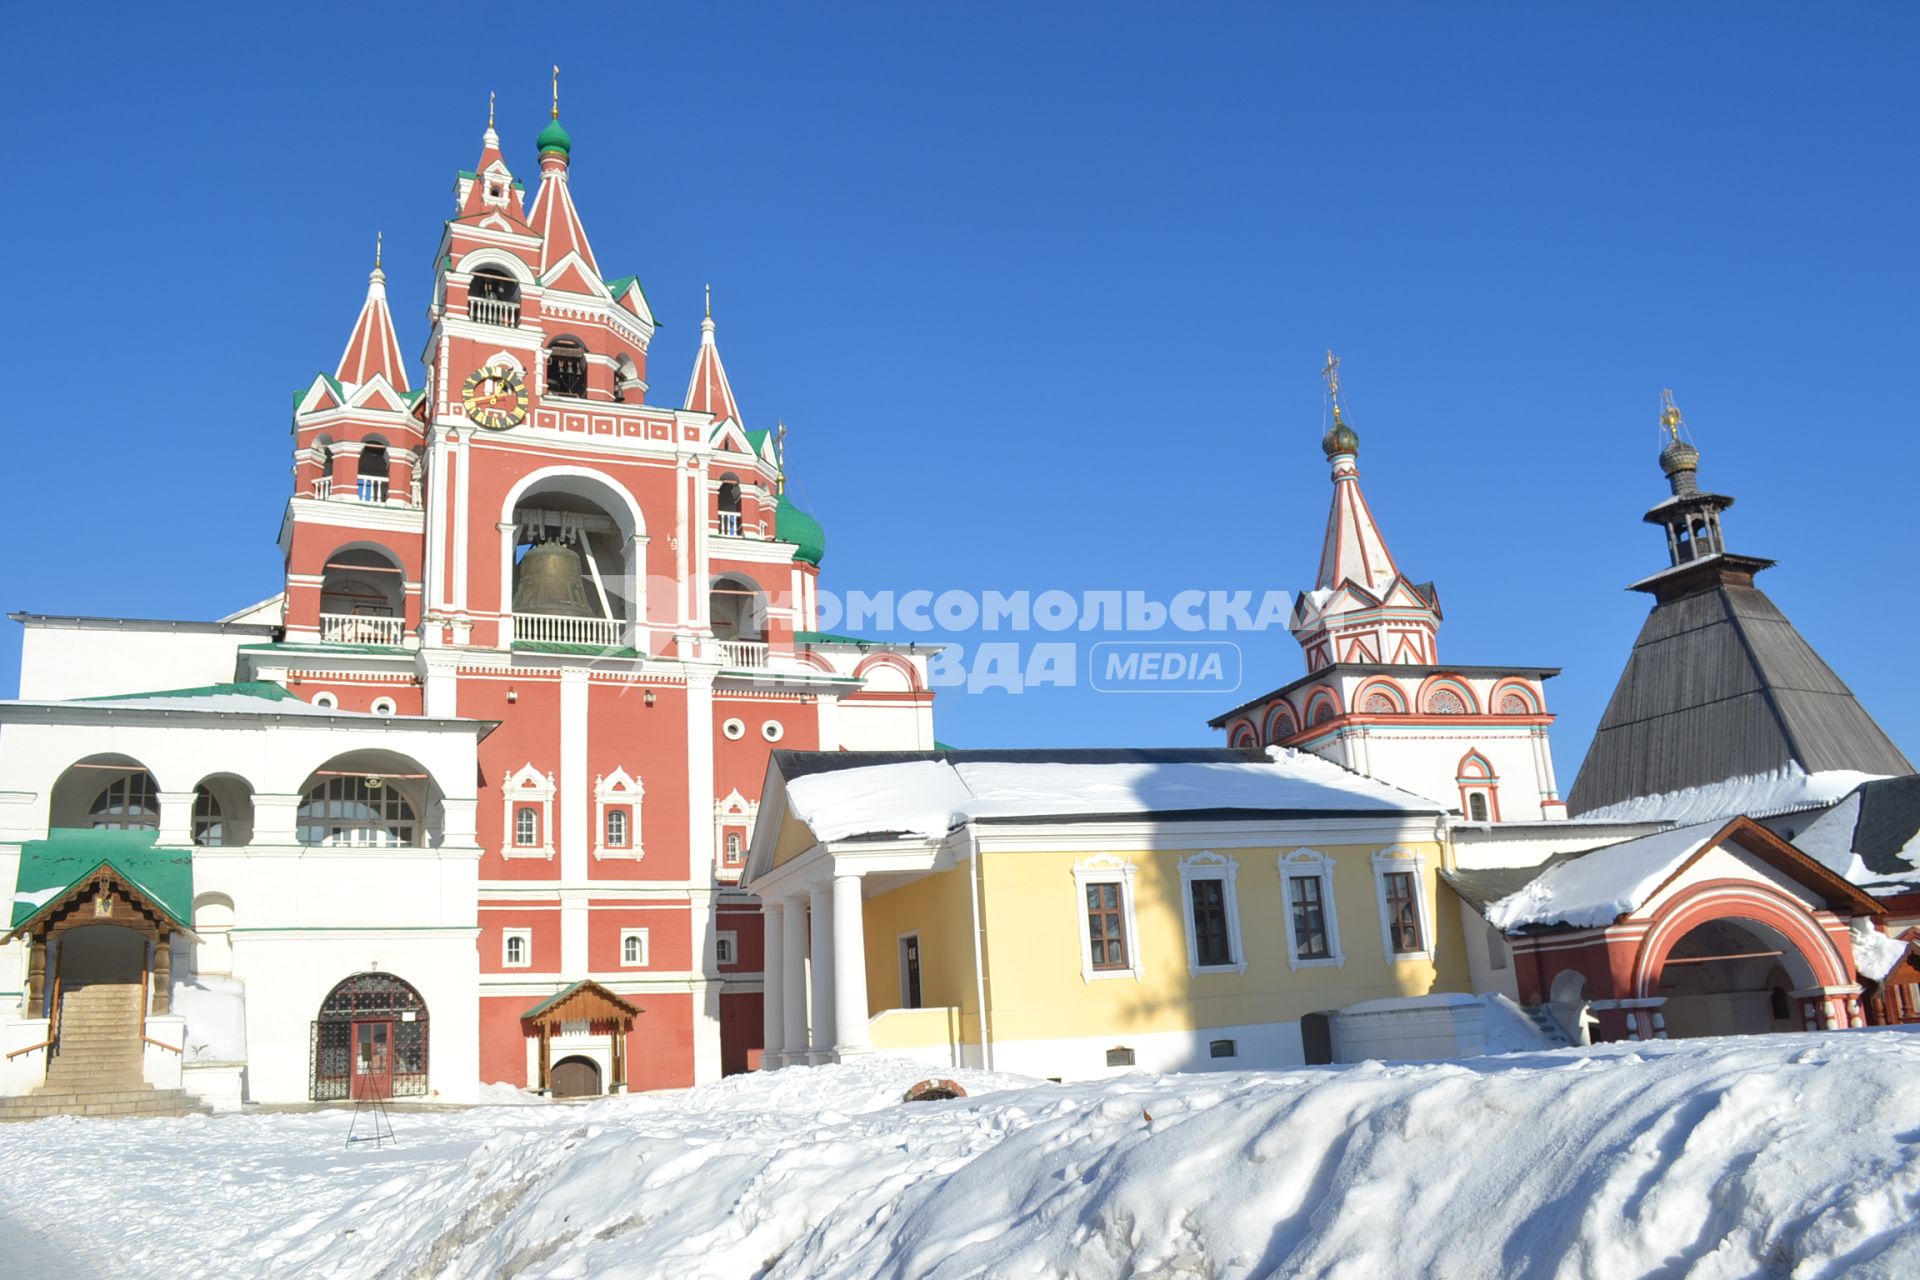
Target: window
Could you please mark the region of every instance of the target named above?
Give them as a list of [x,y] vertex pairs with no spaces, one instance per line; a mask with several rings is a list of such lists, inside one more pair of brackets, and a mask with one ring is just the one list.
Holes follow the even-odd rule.
[[733,965],[738,963],[738,934],[733,931],[722,931],[717,933],[715,948],[717,965]]
[[1128,967],[1126,933],[1121,900],[1121,884],[1108,882],[1086,886],[1086,895],[1090,944],[1090,962],[1095,969],[1123,969]]
[[312,705],[323,710],[333,710],[337,708],[338,702],[336,695],[330,692],[319,692],[312,697]]
[[649,942],[648,931],[642,927],[638,929],[623,929],[620,936],[621,961],[622,967],[645,967],[649,962]]
[[192,840],[195,845],[203,847],[219,847],[225,843],[224,821],[219,801],[208,788],[202,786],[196,789],[192,825]]
[[1245,971],[1245,960],[1241,943],[1235,886],[1238,864],[1233,860],[1211,851],[1203,851],[1179,862],[1188,922],[1188,958],[1191,972]]
[[1322,891],[1322,879],[1318,876],[1290,876],[1289,881],[1289,897],[1292,920],[1295,954],[1299,959],[1325,959],[1330,955],[1326,931],[1326,914]]
[[1135,1065],[1135,1054],[1133,1049],[1129,1047],[1117,1047],[1106,1050],[1106,1066],[1111,1067],[1130,1067]]
[[503,951],[502,962],[504,967],[531,967],[531,929],[509,929],[503,931]]
[[725,839],[725,851],[724,855],[726,864],[730,866],[739,865],[743,859],[743,840],[740,832],[727,832]]
[[521,806],[515,810],[514,827],[514,842],[516,846],[525,848],[538,846],[540,840],[540,813],[537,808],[530,806]]
[[723,722],[722,729],[723,735],[729,740],[739,740],[744,736],[745,726],[742,720],[735,718],[731,718]]
[[605,828],[605,842],[607,847],[613,849],[625,849],[628,845],[628,815],[625,809],[616,809],[607,810]]
[[1237,1057],[1237,1042],[1232,1039],[1218,1039],[1210,1041],[1209,1047],[1209,1056],[1214,1059],[1231,1058]]
[[784,726],[780,721],[770,720],[762,723],[761,730],[763,738],[770,742],[778,742],[784,737]]
[[296,815],[296,833],[299,843],[309,846],[362,848],[375,847],[416,847],[419,842],[419,828],[414,808],[406,796],[381,775],[328,777],[308,791]]
[[1387,872],[1383,878],[1390,944],[1395,953],[1420,952],[1423,948],[1413,874],[1406,872]]
[[397,708],[395,701],[391,698],[382,697],[375,700],[371,705],[371,710],[374,715],[390,717],[396,714]]
[[1281,856],[1278,863],[1285,894],[1285,913],[1283,917],[1287,941],[1289,966],[1293,969],[1341,965],[1343,961],[1339,943],[1338,919],[1334,900],[1332,860],[1314,849],[1298,849]]
[[642,804],[644,797],[643,782],[617,767],[610,775],[595,777],[594,792],[596,809],[593,829],[596,833],[594,856],[598,858],[618,857],[637,860],[643,856]]
[[1489,813],[1486,795],[1482,792],[1469,793],[1468,801],[1469,819],[1476,822],[1489,822]]
[[586,350],[582,344],[570,338],[559,338],[549,346],[546,369],[547,395],[583,398],[587,395],[587,371]]
[[1084,860],[1073,867],[1080,937],[1083,980],[1089,981],[1140,976],[1141,964],[1138,951],[1133,884],[1137,869],[1133,864],[1112,855],[1101,854]]
[[150,773],[140,770],[114,779],[98,794],[89,810],[89,825],[95,829],[156,830],[159,825],[159,808],[156,783]]

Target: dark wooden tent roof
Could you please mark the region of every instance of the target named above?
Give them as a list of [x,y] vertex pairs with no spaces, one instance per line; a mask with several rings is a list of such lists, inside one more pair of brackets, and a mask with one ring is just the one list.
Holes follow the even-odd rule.
[[1672,591],[1651,585],[1658,601],[1644,624],[1567,801],[1576,816],[1617,802],[1797,766],[1809,773],[1842,769],[1889,775],[1913,773],[1913,767],[1848,689],[1751,578],[1752,566],[1766,564],[1727,556],[1730,572],[1691,574],[1693,590]]

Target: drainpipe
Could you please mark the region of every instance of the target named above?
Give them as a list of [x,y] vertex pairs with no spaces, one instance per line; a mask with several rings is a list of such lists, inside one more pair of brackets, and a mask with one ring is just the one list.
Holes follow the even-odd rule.
[[977,1005],[982,1043],[982,1064],[984,1070],[993,1070],[993,1063],[982,947],[981,922],[981,899],[983,888],[982,856],[977,839],[969,829],[966,839],[971,867],[970,881],[972,933]]

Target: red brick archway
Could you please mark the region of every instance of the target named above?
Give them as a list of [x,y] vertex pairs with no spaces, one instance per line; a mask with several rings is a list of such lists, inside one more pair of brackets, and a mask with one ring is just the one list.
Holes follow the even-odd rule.
[[1718,879],[1689,887],[1660,908],[1640,942],[1633,966],[1632,991],[1637,998],[1656,997],[1665,963],[1678,943],[1696,927],[1723,919],[1744,925],[1782,946],[1781,965],[1793,977],[1810,1025],[1847,1026],[1856,1022],[1857,995],[1831,999],[1840,992],[1858,989],[1849,957],[1836,943],[1829,930],[1840,926],[1828,913],[1811,913],[1806,906],[1771,886],[1746,880]]

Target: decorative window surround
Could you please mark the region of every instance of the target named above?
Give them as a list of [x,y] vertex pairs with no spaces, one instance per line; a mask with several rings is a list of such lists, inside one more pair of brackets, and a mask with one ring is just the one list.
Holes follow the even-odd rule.
[[532,929],[514,928],[502,930],[502,966],[509,968],[530,968],[532,964]]
[[[1374,854],[1371,860],[1375,879],[1375,891],[1384,957],[1389,964],[1413,961],[1433,961],[1434,927],[1432,907],[1425,877],[1426,855],[1400,846],[1395,846]],[[1393,948],[1386,902],[1386,876],[1391,873],[1405,873],[1411,876],[1415,901],[1416,916],[1421,932],[1421,950],[1397,951]]]
[[[613,858],[640,860],[644,855],[642,832],[642,804],[644,797],[644,786],[641,780],[628,775],[624,769],[617,768],[611,775],[596,778],[594,789],[595,805],[593,857],[597,860]],[[627,813],[626,836],[626,847],[614,847],[606,844],[608,808],[624,809]]]
[[[1178,867],[1181,879],[1185,916],[1185,928],[1190,974],[1244,973],[1248,965],[1242,943],[1236,886],[1237,860],[1210,851],[1203,851],[1179,860]],[[1198,942],[1194,918],[1193,881],[1218,879],[1222,883],[1230,960],[1222,964],[1202,965],[1198,957]]]
[[[1083,860],[1075,865],[1072,872],[1075,883],[1074,911],[1078,923],[1079,949],[1083,978],[1087,982],[1117,979],[1139,980],[1142,972],[1139,934],[1136,917],[1134,884],[1138,869],[1134,864],[1112,855],[1100,854]],[[1125,931],[1125,944],[1128,963],[1125,967],[1096,969],[1093,964],[1087,907],[1086,888],[1095,884],[1118,884]]]
[[[714,805],[714,846],[716,859],[721,871],[736,874],[744,864],[744,850],[750,842],[759,804],[746,799],[736,788]],[[739,861],[731,862],[727,859],[727,839],[730,827],[740,835],[742,850]]]
[[[530,762],[503,781],[503,833],[501,853],[504,858],[541,858],[551,861],[555,854],[552,836],[552,803],[557,790],[553,775],[540,773]],[[539,845],[521,847],[515,843],[516,832],[515,809],[522,805],[538,806],[540,818],[538,829]]]
[[[1283,919],[1287,943],[1287,956],[1290,969],[1329,967],[1341,968],[1344,963],[1338,928],[1338,912],[1334,894],[1332,858],[1312,848],[1301,848],[1279,856],[1278,867],[1282,879],[1283,899]],[[1291,877],[1318,879],[1327,938],[1328,957],[1301,958],[1295,932]]]
[[620,951],[619,956],[621,967],[630,968],[641,968],[649,966],[650,958],[649,931],[645,928],[624,928],[620,934]]
[[715,952],[716,965],[733,965],[738,963],[739,951],[737,931],[718,931],[716,935]]

